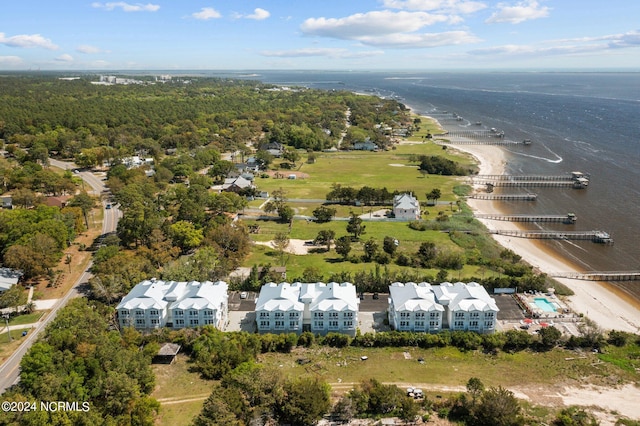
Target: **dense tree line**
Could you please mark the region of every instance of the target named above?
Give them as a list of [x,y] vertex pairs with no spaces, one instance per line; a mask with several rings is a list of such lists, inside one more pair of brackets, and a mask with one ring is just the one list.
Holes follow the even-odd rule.
[[[281,90],[273,86],[252,81],[199,78],[182,79],[162,84],[99,86],[90,83],[98,77],[89,75],[73,81],[60,80],[53,76],[16,75],[3,76],[0,89],[0,138],[24,148],[43,147],[45,151],[72,158],[83,152],[87,155],[122,156],[144,149],[153,154],[172,148],[192,149],[212,143],[222,150],[243,146],[248,141],[257,142],[262,136],[298,148],[317,150],[333,146],[345,129],[345,113],[348,107],[352,109],[352,127],[359,127],[370,133],[379,122],[396,122],[404,117],[404,108],[394,101],[354,95],[348,92],[331,92],[307,89]],[[91,151],[97,148],[107,148],[100,151]]]
[[31,209],[0,210],[0,254],[3,265],[23,271],[25,280],[47,274],[59,260],[63,251],[70,243],[77,233],[84,230],[84,223],[82,219],[82,212],[81,208],[68,207],[63,209],[41,205]]
[[63,309],[22,359],[20,383],[2,395],[3,401],[62,401],[88,403],[75,410],[5,412],[2,423],[9,425],[101,425],[124,424],[153,425],[160,404],[149,396],[154,387],[155,379],[150,366],[151,357],[159,348],[154,343],[141,352],[137,333],[121,335],[118,331],[110,331],[111,312],[99,304],[89,303],[84,297],[73,300]]
[[440,156],[420,156],[419,161],[419,170],[431,174],[451,176],[455,175],[460,176],[464,176],[470,174],[471,170],[465,169],[453,161]]
[[389,192],[386,187],[382,188],[375,188],[364,186],[358,189],[340,184],[334,183],[331,190],[326,195],[326,200],[336,202],[343,204],[352,204],[356,201],[360,201],[366,205],[377,204],[390,204],[395,196],[399,194],[399,191]]

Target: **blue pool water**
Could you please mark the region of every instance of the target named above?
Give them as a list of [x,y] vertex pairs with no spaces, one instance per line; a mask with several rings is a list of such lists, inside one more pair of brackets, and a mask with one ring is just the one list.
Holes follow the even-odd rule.
[[554,305],[545,298],[536,298],[535,297],[534,302],[538,308],[539,308],[544,312],[556,312],[556,309]]

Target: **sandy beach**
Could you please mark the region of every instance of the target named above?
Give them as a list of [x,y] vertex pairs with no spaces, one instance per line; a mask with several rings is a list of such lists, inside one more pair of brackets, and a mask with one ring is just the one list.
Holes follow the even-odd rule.
[[[614,293],[603,283],[583,280],[565,279],[556,279],[571,289],[576,294],[566,299],[568,304],[575,312],[583,314],[595,322],[602,328],[606,330],[618,330],[636,333],[640,333],[640,310],[631,302]],[[494,239],[504,247],[512,250],[541,272],[548,274],[560,272],[582,272],[569,262],[554,256],[543,249],[533,240],[528,239],[494,235]],[[500,147],[491,145],[457,145],[452,148],[468,153],[477,159],[480,169],[479,174],[503,174],[507,159],[504,152]],[[500,212],[498,202],[483,200],[468,199],[468,204],[475,212],[486,214]],[[488,229],[518,229],[516,224],[508,222],[481,220]]]

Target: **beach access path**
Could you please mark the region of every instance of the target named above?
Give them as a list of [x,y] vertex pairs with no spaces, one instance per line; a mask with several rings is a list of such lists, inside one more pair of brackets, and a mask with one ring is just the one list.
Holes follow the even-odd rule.
[[[606,330],[617,330],[635,333],[640,333],[640,311],[638,307],[613,292],[602,283],[593,281],[559,278],[555,279],[570,288],[575,294],[567,299],[568,304],[574,312],[581,313],[595,322],[602,328]],[[541,272],[551,275],[560,272],[582,272],[569,262],[559,258],[546,251],[534,240],[493,234],[493,238],[504,247],[509,249],[521,256],[525,261]],[[448,145],[450,148],[465,152],[475,157],[479,164],[479,174],[496,175],[504,173],[507,159],[503,150],[497,146],[491,145]],[[467,203],[475,213],[486,214],[497,214],[501,213],[496,201],[468,199]],[[479,219],[489,230],[496,230],[519,229],[517,225],[510,222],[494,221]]]

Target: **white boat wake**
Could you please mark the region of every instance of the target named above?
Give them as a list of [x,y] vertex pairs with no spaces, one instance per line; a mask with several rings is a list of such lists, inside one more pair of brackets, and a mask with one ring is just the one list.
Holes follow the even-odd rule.
[[520,152],[516,152],[511,150],[506,150],[513,154],[536,159],[542,160],[547,162],[556,164],[562,162],[563,158],[551,150],[545,145],[542,145],[548,152],[554,156],[556,157],[554,158],[548,158],[524,153]]

